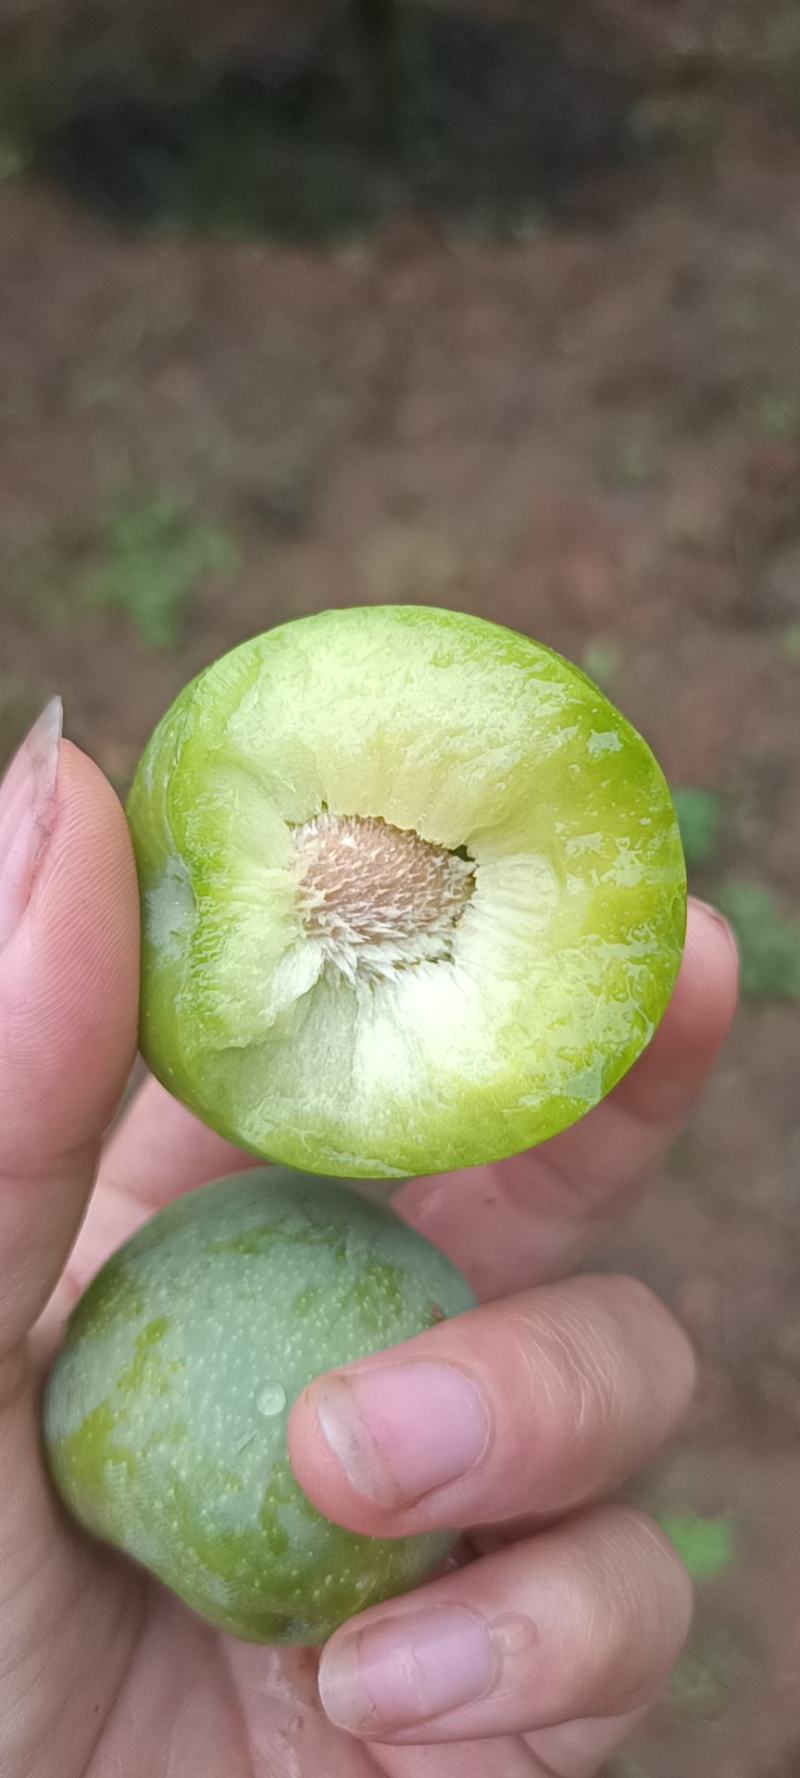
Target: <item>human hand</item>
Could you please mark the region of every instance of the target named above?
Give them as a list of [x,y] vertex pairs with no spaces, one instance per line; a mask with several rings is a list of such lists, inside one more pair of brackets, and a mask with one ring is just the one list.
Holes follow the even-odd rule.
[[[692,1361],[683,1335],[649,1292],[632,1280],[567,1276],[604,1228],[627,1208],[673,1135],[727,1028],[735,1001],[735,951],[726,926],[698,904],[692,908],[684,968],[669,1012],[650,1049],[612,1096],[582,1123],[531,1155],[465,1175],[415,1181],[401,1188],[397,1207],[470,1273],[484,1306],[394,1351],[312,1385],[293,1410],[289,1444],[298,1478],[320,1508],[360,1532],[398,1533],[443,1524],[468,1528],[473,1558],[409,1597],[374,1608],[337,1632],[322,1655],[319,1699],[314,1652],[260,1648],[217,1635],[131,1565],[87,1539],[63,1516],[42,1468],[39,1429],[40,1380],[74,1299],[107,1254],[175,1193],[250,1163],[148,1081],[100,1158],[102,1139],[128,1078],[137,1040],[138,914],[135,874],[123,811],[97,768],[59,735],[59,708],[51,706],[14,763],[0,793],[0,1772],[3,1778],[210,1778],[478,1778],[499,1761],[504,1778],[580,1778],[595,1771],[659,1687],[683,1638],[689,1611],[688,1583],[668,1545],[640,1515],[602,1501],[668,1434],[692,1387]],[[392,1391],[371,1394],[370,1377],[400,1363]],[[86,1222],[75,1240],[101,1162]]]

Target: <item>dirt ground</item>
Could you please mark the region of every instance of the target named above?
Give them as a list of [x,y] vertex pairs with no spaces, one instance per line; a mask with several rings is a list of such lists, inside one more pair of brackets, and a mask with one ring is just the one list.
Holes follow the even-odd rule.
[[608,169],[581,203],[557,218],[537,210],[501,239],[401,207],[375,229],[317,247],[172,230],[128,234],[99,221],[29,174],[0,182],[0,756],[52,689],[65,694],[67,728],[124,790],[150,728],[191,672],[240,639],[289,616],[337,603],[415,601],[473,610],[530,632],[585,664],[648,737],[674,784],[715,793],[693,851],[695,888],[744,906],[749,995],[715,1078],[644,1206],[601,1256],[646,1278],[675,1306],[702,1354],[702,1384],[689,1427],[637,1493],[661,1513],[720,1521],[732,1531],[730,1556],[701,1582],[692,1653],[613,1778],[796,1778],[800,1770],[800,1151],[798,931],[800,880],[800,108],[780,83],[745,78],[721,65],[648,94],[649,115],[670,129],[643,173]]

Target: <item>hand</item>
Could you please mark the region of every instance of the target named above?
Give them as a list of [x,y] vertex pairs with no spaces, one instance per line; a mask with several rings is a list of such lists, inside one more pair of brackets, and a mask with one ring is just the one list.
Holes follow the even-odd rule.
[[[604,1501],[626,1474],[652,1454],[679,1416],[692,1386],[692,1360],[683,1335],[648,1290],[629,1279],[566,1276],[604,1228],[626,1209],[668,1143],[723,1039],[735,1001],[735,954],[728,930],[708,909],[693,906],[684,969],[669,1013],[649,1051],[606,1103],[557,1141],[510,1164],[404,1186],[398,1207],[471,1274],[485,1305],[394,1352],[315,1383],[296,1405],[289,1428],[292,1459],[303,1486],[322,1509],[362,1532],[396,1533],[441,1524],[470,1528],[472,1559],[411,1596],[371,1610],[335,1634],[322,1655],[319,1704],[315,1653],[258,1648],[216,1635],[131,1565],[87,1539],[64,1517],[47,1482],[38,1443],[40,1378],[72,1302],[105,1256],[175,1193],[249,1163],[148,1081],[101,1158],[101,1142],[130,1074],[136,1039],[138,916],[135,874],[123,811],[97,768],[59,735],[59,708],[51,707],[17,757],[0,793],[0,1775],[9,1778],[239,1778],[480,1778],[495,1768],[506,1778],[592,1774],[663,1681],[687,1628],[689,1585],[669,1546],[642,1516]],[[389,1365],[396,1371],[390,1395],[371,1387]]]

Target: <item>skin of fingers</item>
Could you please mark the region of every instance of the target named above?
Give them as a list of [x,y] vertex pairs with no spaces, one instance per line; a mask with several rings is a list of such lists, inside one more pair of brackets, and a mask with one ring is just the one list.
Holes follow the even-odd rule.
[[607,1718],[585,1718],[523,1736],[523,1742],[537,1762],[530,1778],[592,1778],[615,1752],[626,1743],[645,1713],[644,1708]]
[[[233,1151],[202,1127],[152,1083],[139,1101],[137,1120],[142,1141],[138,1154],[130,1133],[135,1124],[131,1113],[127,1129],[118,1131],[108,1156],[115,1161],[106,1174],[107,1203],[119,1199],[120,1219],[98,1242],[90,1270],[135,1227],[150,1208],[159,1208],[162,1187],[165,1202],[174,1194],[174,1188],[184,1190],[210,1176],[233,1170],[238,1165],[252,1165],[252,1158]],[[125,1164],[117,1173],[116,1164],[120,1157]],[[162,1163],[157,1173],[154,1162],[157,1156]],[[147,1133],[151,1127],[156,1134],[151,1142]],[[106,1192],[100,1191],[97,1203],[102,1203]]]
[[523,1736],[502,1736],[450,1744],[442,1743],[427,1748],[423,1746],[392,1746],[387,1743],[372,1746],[382,1778],[487,1778],[488,1774],[501,1778],[557,1778],[552,1767],[545,1769],[536,1757]]
[[[690,902],[685,957],[674,997],[653,1043],[625,1080],[582,1123],[539,1149],[494,1166],[409,1182],[392,1200],[398,1211],[452,1257],[470,1277],[479,1296],[490,1299],[558,1276],[575,1264],[643,1188],[649,1170],[657,1164],[712,1065],[734,1011],[738,982],[735,944],[726,922],[703,904]],[[110,1141],[87,1220],[70,1262],[70,1272],[49,1309],[46,1342],[55,1337],[61,1321],[100,1264],[151,1214],[177,1194],[214,1177],[254,1165],[253,1156],[229,1146],[149,1078]]]
[[103,1158],[99,1186],[139,1198],[146,1212],[150,1215],[182,1192],[250,1166],[264,1165],[262,1161],[234,1146],[206,1126],[151,1076],[146,1080],[113,1134]]
[[325,1515],[352,1530],[375,1536],[402,1536],[440,1527],[476,1527],[528,1515],[537,1518],[564,1512],[612,1490],[654,1455],[684,1412],[694,1385],[694,1358],[685,1334],[650,1290],[634,1279],[602,1275],[579,1277],[486,1306],[439,1325],[402,1346],[315,1380],[294,1403],[288,1434],[292,1465],[304,1491]]
[[437,1743],[519,1732],[550,1732],[551,1764],[559,1770],[553,1732],[563,1725],[574,1746],[576,1722],[599,1717],[604,1728],[615,1718],[626,1729],[631,1713],[645,1706],[661,1687],[684,1641],[691,1615],[691,1584],[671,1546],[644,1516],[621,1507],[594,1508],[415,1592],[401,1601],[374,1607],[336,1632],[323,1651],[319,1674],[320,1695],[330,1720],[351,1733],[378,1743]]
[[104,1563],[66,1525],[49,1490],[41,1459],[39,1395],[23,1339],[64,1262],[91,1187],[102,1137],[130,1069],[135,1047],[139,921],[135,871],[124,815],[109,785],[89,760],[66,742],[60,742],[41,853],[17,924],[0,952],[0,1248],[3,1263],[0,1326],[6,1362],[0,1373],[0,1599],[3,1655],[0,1664],[0,1768],[16,1773],[42,1769],[43,1747],[61,1736],[70,1756],[69,1771],[83,1770],[97,1733],[97,1720],[84,1701],[86,1670],[94,1674],[92,1699],[99,1714],[112,1698],[138,1627],[137,1585]]
[[661,1160],[713,1065],[734,1015],[738,990],[738,958],[731,928],[712,908],[690,900],[684,959],[670,1006],[650,1046],[612,1093],[578,1124],[537,1149],[496,1165],[411,1181],[393,1197],[394,1208],[461,1267],[482,1301],[565,1275],[587,1254],[612,1224],[626,1213]]
[[0,958],[0,1251],[3,1257],[4,1284],[0,1306],[0,1346],[6,1350],[24,1337],[56,1281],[80,1221],[96,1167],[102,1135],[113,1114],[135,1054],[139,924],[135,869],[123,812],[110,787],[94,765],[67,742],[61,742],[52,829],[26,911]]
[[108,1141],[101,1165],[91,1211],[71,1255],[68,1270],[49,1314],[57,1320],[69,1309],[103,1262],[152,1215],[182,1193],[242,1169],[263,1164],[210,1130],[151,1076],[146,1079]]
[[[121,1032],[130,1043],[135,1013],[137,915],[134,877],[125,827],[116,799],[87,761],[66,746],[51,841],[59,849],[66,831],[77,837],[81,869],[70,873],[59,851],[50,851],[42,864],[31,907],[39,909],[42,887],[54,870],[63,939],[53,959],[34,930],[26,992],[34,987],[41,955],[66,999],[72,1057],[59,1055],[60,1016],[47,1018],[41,1031],[28,1031],[31,1053],[52,1064],[51,1074],[42,1073],[35,1116],[29,1123],[30,1146],[22,1156],[35,1188],[58,1176],[74,1200],[64,1224],[46,1215],[47,1228],[29,1231],[52,1259],[53,1236],[72,1229],[87,1190],[99,1132],[111,1116],[128,1061],[122,1062]],[[77,1762],[85,1715],[79,1686],[69,1683],[70,1661],[94,1673],[93,1698],[102,1700],[115,1659],[136,1628],[136,1589],[126,1573],[126,1612],[112,1606],[116,1570],[70,1534],[33,1475],[41,1476],[35,1420],[21,1391],[15,1391],[0,1443],[2,1467],[14,1484],[0,1483],[0,1540],[4,1552],[18,1548],[48,1578],[36,1625],[22,1620],[22,1632],[35,1631],[37,1648],[44,1645],[44,1625],[48,1628],[48,1690],[60,1712],[59,1725]],[[55,1645],[49,1636],[53,1621],[69,1628]],[[209,1171],[229,1171],[230,1155],[220,1163],[218,1149]],[[46,1498],[49,1509],[38,1530],[35,1515]],[[22,928],[12,942],[15,950],[32,936]],[[16,1769],[33,1769],[30,1758],[21,1753]],[[31,1298],[32,1311],[47,1285],[43,1280]],[[4,1560],[2,1585],[14,1584]],[[185,1146],[185,1131],[176,1144],[176,1159]],[[72,1146],[62,1155],[68,1125]],[[171,1128],[178,1130],[186,1115],[180,1112]],[[86,927],[92,935],[83,952]]]
[[383,1778],[487,1778],[487,1774],[496,1774],[500,1778],[554,1778],[554,1768],[544,1769],[522,1736],[504,1736],[429,1747],[409,1746],[373,1745],[376,1764]]
[[431,1747],[406,1745],[393,1747],[384,1742],[375,1752],[384,1778],[486,1778],[489,1773],[498,1773],[503,1778],[591,1778],[635,1727],[643,1712],[635,1711],[624,1716],[608,1719],[596,1718],[532,1735],[495,1737],[469,1742],[435,1745]]

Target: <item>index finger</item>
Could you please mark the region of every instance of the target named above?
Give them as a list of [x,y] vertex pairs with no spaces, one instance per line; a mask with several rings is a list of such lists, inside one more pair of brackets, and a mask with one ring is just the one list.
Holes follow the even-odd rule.
[[504,1162],[461,1172],[417,1179],[402,1187],[392,1200],[396,1208],[464,1271],[483,1301],[568,1274],[638,1196],[665,1153],[711,1069],[733,1017],[738,992],[738,958],[732,931],[722,916],[702,902],[690,900],[683,963],[670,1006],[650,1046],[606,1100],[579,1123],[541,1147]]
[[[736,947],[726,921],[702,903],[691,903],[683,965],[670,1008],[650,1048],[610,1096],[582,1122],[539,1149],[493,1166],[410,1181],[392,1199],[394,1206],[465,1271],[484,1300],[564,1275],[636,1195],[665,1149],[712,1064],[733,1013],[737,983]],[[107,1257],[145,1220],[180,1192],[257,1162],[203,1125],[151,1078],[146,1082],[108,1146],[87,1220],[71,1258],[67,1300],[69,1304]]]

